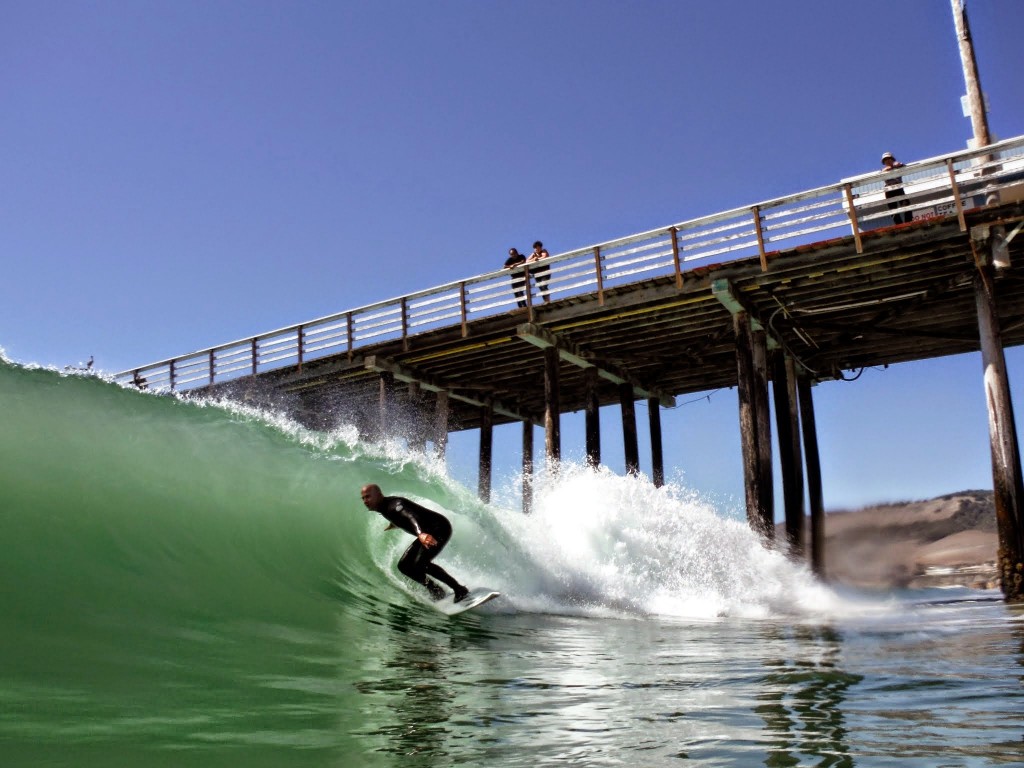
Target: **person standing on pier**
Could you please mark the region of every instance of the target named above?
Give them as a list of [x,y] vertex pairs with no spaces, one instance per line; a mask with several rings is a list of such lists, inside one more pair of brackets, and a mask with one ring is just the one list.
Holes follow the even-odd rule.
[[[550,298],[547,287],[550,277],[548,264],[531,268],[530,272],[533,276],[539,291],[545,303],[550,303]],[[548,258],[549,254],[540,240],[533,243],[533,252],[527,260],[528,263],[536,262]]]
[[528,305],[524,298],[525,293],[524,288],[527,278],[524,270],[515,268],[525,264],[527,260],[526,256],[522,254],[515,248],[509,248],[509,258],[505,261],[503,269],[513,269],[511,280],[517,303],[520,308],[524,308]]
[[[885,198],[892,198],[902,197],[905,199],[887,204],[889,209],[896,210],[909,204],[906,199],[901,177],[890,177],[885,182]],[[881,159],[884,171],[889,171],[904,167],[903,163],[896,160],[891,152],[885,152]],[[912,211],[897,213],[892,217],[894,224],[907,223],[912,222]]]

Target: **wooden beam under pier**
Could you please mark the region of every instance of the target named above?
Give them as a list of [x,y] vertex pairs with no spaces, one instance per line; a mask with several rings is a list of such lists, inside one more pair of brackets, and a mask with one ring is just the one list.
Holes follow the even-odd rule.
[[547,328],[533,323],[526,323],[517,327],[516,332],[520,338],[542,349],[555,348],[560,358],[566,362],[581,368],[595,368],[599,376],[617,385],[629,383],[637,396],[647,398],[654,397],[667,407],[674,407],[675,402],[673,397],[665,395],[634,380],[624,367],[609,361],[600,361],[593,355],[574,343],[559,336]]
[[495,413],[501,414],[518,421],[530,421],[529,417],[520,413],[511,406],[503,404],[499,401],[467,394],[464,390],[445,385],[424,374],[412,370],[396,362],[369,355],[364,362],[366,369],[387,373],[395,379],[407,382],[416,382],[423,390],[438,392],[443,391],[447,392],[449,398],[471,405],[483,408],[487,406]]

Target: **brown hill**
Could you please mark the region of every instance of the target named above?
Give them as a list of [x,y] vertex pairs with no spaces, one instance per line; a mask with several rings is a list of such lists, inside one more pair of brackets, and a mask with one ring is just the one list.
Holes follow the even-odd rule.
[[969,490],[922,501],[909,501],[877,505],[854,511],[837,511],[827,514],[825,522],[825,574],[828,581],[868,588],[915,587],[960,585],[981,588],[998,587],[996,566],[997,534],[992,491]]

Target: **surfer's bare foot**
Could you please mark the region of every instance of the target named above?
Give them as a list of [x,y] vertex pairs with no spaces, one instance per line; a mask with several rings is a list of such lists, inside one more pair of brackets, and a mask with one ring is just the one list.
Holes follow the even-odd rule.
[[468,596],[469,592],[467,588],[463,587],[459,587],[454,590],[454,602],[456,603],[460,602]]

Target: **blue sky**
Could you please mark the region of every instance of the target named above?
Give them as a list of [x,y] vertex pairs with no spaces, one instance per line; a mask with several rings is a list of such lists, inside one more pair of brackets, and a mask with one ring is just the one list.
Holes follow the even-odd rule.
[[[875,169],[885,149],[907,162],[963,148],[972,130],[959,105],[964,84],[948,0],[637,2],[190,2],[6,2],[0,9],[0,239],[5,291],[0,307],[0,345],[12,360],[64,366],[95,356],[98,367],[112,372],[491,270],[508,250],[542,238],[553,253],[829,183]],[[815,389],[828,507],[991,486],[979,355],[866,372],[856,384],[828,383]],[[722,498],[742,497],[735,394],[728,390],[665,413],[666,463],[694,488]],[[993,132],[1000,139],[1024,133],[1024,83],[1019,39],[1024,2],[990,0],[967,5]],[[475,435],[453,439],[452,472],[475,486]],[[518,463],[518,429],[498,430],[499,477]],[[615,412],[607,413],[604,455],[610,467],[621,472]],[[1010,350],[1010,372],[1019,411],[1023,356]],[[570,419],[563,450],[581,455],[582,439]]]

